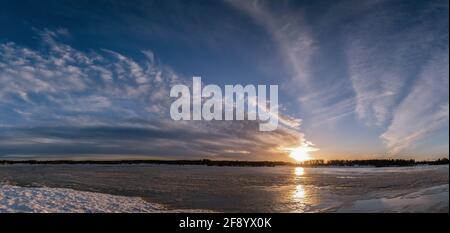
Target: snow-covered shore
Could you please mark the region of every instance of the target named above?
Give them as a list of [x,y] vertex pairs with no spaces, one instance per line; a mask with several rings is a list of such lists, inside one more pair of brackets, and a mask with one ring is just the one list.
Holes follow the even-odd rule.
[[[79,191],[71,189],[62,188],[32,187],[22,187],[7,185],[0,185],[0,213],[9,212],[9,213],[22,212],[30,213],[35,212],[44,213],[48,212],[53,213],[75,212],[84,213],[100,213],[105,212],[112,213],[116,212],[123,213],[138,213],[142,212],[149,213],[172,212],[210,212],[203,210],[169,210],[162,205],[148,202],[138,197],[132,197],[118,196],[100,193]],[[405,195],[392,198],[388,198],[361,200],[344,205],[334,211],[341,212],[448,212],[448,185],[442,185],[421,190]]]
[[200,210],[168,210],[163,206],[158,204],[150,203],[138,197],[132,197],[118,196],[100,193],[79,191],[65,188],[29,187],[22,187],[7,185],[0,185],[0,213],[3,212],[40,212],[58,212],[56,213],[67,212],[97,213],[106,212],[144,212],[148,213],[159,212],[203,212]]

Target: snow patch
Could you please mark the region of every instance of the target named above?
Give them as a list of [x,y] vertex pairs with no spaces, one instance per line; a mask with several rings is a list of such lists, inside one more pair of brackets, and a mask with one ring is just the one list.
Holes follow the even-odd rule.
[[148,202],[138,197],[129,197],[112,195],[100,193],[80,191],[70,189],[62,188],[32,187],[22,187],[7,185],[0,185],[0,212],[20,212],[59,213],[63,212],[94,213],[108,212],[109,213],[134,213],[145,212],[149,213],[160,212],[205,212],[201,210],[168,210],[162,205]]

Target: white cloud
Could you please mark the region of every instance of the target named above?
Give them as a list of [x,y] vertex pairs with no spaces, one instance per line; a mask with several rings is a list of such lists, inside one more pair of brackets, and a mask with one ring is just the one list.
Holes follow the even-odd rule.
[[[347,53],[349,73],[356,96],[356,112],[361,120],[370,126],[384,127],[392,118],[392,113],[402,99],[405,92],[409,91],[410,82],[416,77],[417,70],[425,61],[432,48],[441,42],[440,34],[436,33],[436,26],[443,22],[433,22],[427,20],[420,24],[406,24],[406,26],[398,27],[410,16],[402,12],[398,12],[397,8],[385,8],[366,12],[358,21],[347,25],[346,32]],[[434,13],[425,10],[415,17],[425,18]]]
[[[113,153],[158,156],[163,155],[199,157],[211,156],[215,158],[264,159],[282,160],[288,158],[280,148],[301,145],[303,134],[297,131],[301,121],[291,117],[279,115],[281,124],[275,132],[263,133],[258,132],[258,122],[246,121],[177,122],[164,120],[172,101],[168,94],[172,84],[190,84],[180,77],[169,67],[157,64],[155,56],[150,50],[142,51],[147,59],[139,62],[127,56],[111,50],[91,51],[87,52],[76,49],[60,41],[60,36],[70,36],[69,32],[44,30],[39,32],[44,46],[41,50],[28,48],[14,43],[0,44],[0,106],[3,111],[12,110],[21,120],[0,133],[0,154],[47,154],[70,155],[70,153],[109,154]],[[7,122],[1,122],[0,127],[5,128]]]
[[271,9],[263,3],[259,1],[244,1],[228,0],[227,2],[239,9],[249,14],[254,20],[265,28],[272,36],[278,45],[283,58],[287,64],[293,75],[292,79],[297,87],[308,88],[310,80],[310,66],[311,56],[314,52],[316,50],[312,36],[311,36],[307,25],[302,18],[302,12],[286,12],[287,8],[282,11],[278,11]]
[[[170,69],[159,66],[154,63],[154,57],[150,51],[146,51],[148,60],[142,65],[130,58],[116,52],[108,50],[104,53],[91,51],[83,52],[59,41],[60,36],[69,36],[68,30],[62,29],[51,31],[46,29],[42,31],[35,29],[41,37],[44,46],[44,50],[35,50],[21,46],[11,42],[0,44],[0,104],[7,104],[26,109],[29,113],[37,116],[45,114],[49,118],[64,117],[58,115],[59,109],[75,111],[79,113],[97,112],[106,110],[122,112],[130,116],[140,115],[145,118],[145,112],[136,113],[136,108],[128,108],[120,102],[133,102],[137,105],[145,105],[138,110],[145,110],[147,106],[155,106],[151,114],[165,114],[166,106],[170,100],[167,94],[165,99],[161,93],[168,90],[173,82],[178,79],[177,75]],[[40,106],[33,103],[37,100],[41,101]],[[50,101],[53,106],[41,102]],[[18,102],[17,99],[21,99],[23,103]]]
[[431,135],[440,129],[448,128],[449,120],[449,70],[448,47],[447,50],[438,52],[428,63],[423,69],[419,78],[410,92],[394,113],[394,117],[386,132],[380,136],[386,143],[391,153],[396,154],[407,151],[413,148],[415,143]]
[[[269,32],[276,44],[284,64],[280,69],[285,69],[292,76],[290,77],[281,79],[282,88],[288,91],[302,110],[303,115],[312,115],[307,119],[309,125],[318,125],[324,122],[331,122],[353,113],[353,109],[354,105],[343,108],[341,104],[335,99],[342,94],[346,84],[346,80],[338,79],[323,81],[325,77],[314,77],[313,67],[318,64],[313,64],[313,58],[321,49],[318,42],[313,36],[312,29],[305,19],[305,13],[302,8],[290,7],[289,1],[280,1],[280,4],[270,5],[262,1],[242,1],[228,0],[227,2],[251,16],[254,20]],[[319,111],[323,112],[319,115],[314,113]],[[352,102],[351,97],[348,101]],[[342,117],[335,117],[338,115]]]

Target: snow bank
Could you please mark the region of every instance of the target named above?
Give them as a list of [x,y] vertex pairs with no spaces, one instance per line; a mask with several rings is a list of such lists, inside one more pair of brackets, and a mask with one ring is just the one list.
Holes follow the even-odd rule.
[[138,197],[130,197],[118,196],[100,193],[78,191],[64,188],[48,188],[44,187],[40,188],[20,187],[8,185],[0,185],[0,212],[83,212],[81,213],[90,212],[153,212],[203,212],[196,210],[175,210],[169,211],[161,205],[147,202]]

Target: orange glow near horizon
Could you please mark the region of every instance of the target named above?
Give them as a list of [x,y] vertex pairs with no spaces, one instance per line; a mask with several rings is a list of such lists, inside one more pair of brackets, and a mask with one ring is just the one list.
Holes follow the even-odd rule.
[[313,159],[313,158],[310,153],[318,150],[319,149],[315,148],[313,144],[309,142],[307,142],[302,145],[302,146],[294,148],[289,148],[285,149],[289,152],[289,157],[293,158],[294,160],[298,162],[302,162]]
[[299,162],[302,162],[311,159],[311,157],[308,152],[308,151],[303,148],[299,147],[299,148],[294,149],[290,152],[289,156],[295,160]]

